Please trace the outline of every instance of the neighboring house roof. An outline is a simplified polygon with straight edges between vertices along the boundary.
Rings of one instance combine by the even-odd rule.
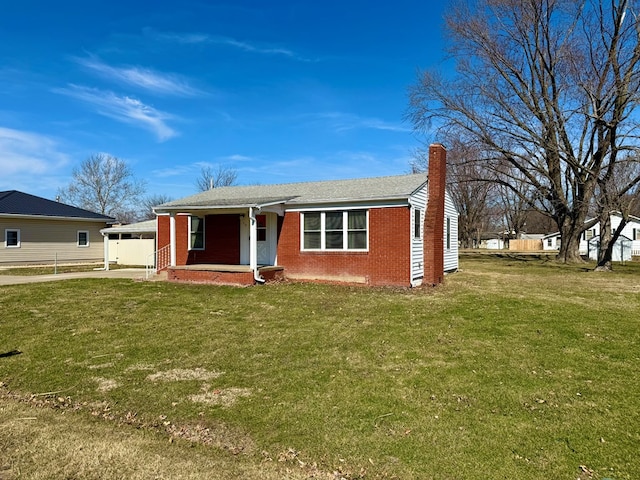
[[[30,216],[64,218],[101,221],[108,222],[113,221],[114,218],[62,203],[14,190],[0,191],[0,216]]]
[[[277,204],[297,205],[331,203],[367,201],[399,200],[406,199],[427,182],[426,174],[411,174],[407,175],[342,180],[281,184],[220,187],[181,199],[166,203],[155,208],[157,212],[173,211],[180,208],[193,207],[220,207],[225,208],[236,207],[263,206]]]
[[[157,223],[155,219],[126,225],[121,225],[115,226],[108,228],[102,229],[99,231],[103,234],[132,234],[153,233],[157,233]]]

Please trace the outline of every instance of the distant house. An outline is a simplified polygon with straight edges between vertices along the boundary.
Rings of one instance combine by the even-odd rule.
[[[102,260],[104,247],[100,230],[115,220],[111,217],[18,191],[0,191],[0,232],[4,241],[0,250],[0,265],[41,264],[52,264],[56,262],[97,262]]]
[[[156,241],[157,221],[155,219],[126,225],[118,225],[100,230],[100,232],[105,238],[105,264],[107,268],[110,263],[133,266],[155,266],[154,252],[156,251]]]
[[[640,218],[630,215],[629,220],[623,229],[620,236],[613,249],[613,261],[630,260],[632,255],[640,255]],[[598,222],[594,226],[584,231],[581,237],[579,248],[579,254],[597,261],[599,245],[600,226]],[[543,249],[548,251],[559,250],[561,243],[561,237],[559,232],[554,232],[543,237]],[[611,215],[612,232],[616,230],[622,221],[621,215],[614,212]]]
[[[430,145],[429,175],[421,174],[347,180],[270,185],[237,186],[217,188],[159,206],[154,209],[158,215],[158,258],[166,255],[167,263],[158,260],[158,270],[168,270],[168,280],[215,283],[253,284],[281,278],[314,281],[358,283],[372,285],[415,286],[442,282],[444,273],[458,269],[457,213],[445,189],[446,167],[446,151],[442,145]]]

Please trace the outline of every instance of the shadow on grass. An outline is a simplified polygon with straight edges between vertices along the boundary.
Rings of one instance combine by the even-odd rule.
[[[8,352],[2,353],[0,353],[0,358],[7,357],[9,357],[21,354],[22,352],[18,350],[13,350]]]

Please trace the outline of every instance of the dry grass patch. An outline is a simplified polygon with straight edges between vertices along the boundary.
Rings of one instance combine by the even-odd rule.
[[[112,379],[107,379],[99,377],[94,377],[94,381],[98,383],[97,391],[102,392],[107,392],[119,387],[118,382]]]
[[[235,404],[239,398],[248,397],[251,395],[251,389],[247,388],[239,388],[235,387],[225,388],[216,388],[212,389],[210,385],[206,384],[201,388],[202,393],[189,396],[190,400],[195,403],[200,403],[210,405],[215,405],[228,408]]]
[[[224,372],[209,371],[203,368],[197,368],[193,369],[174,369],[155,373],[147,376],[147,380],[154,382],[192,381],[192,380],[205,381],[217,378],[224,374]]]
[[[15,402],[0,398],[0,479],[5,480],[111,480],[116,479],[139,480],[226,480],[233,478],[252,480],[300,480],[308,477],[299,469],[287,468],[283,465],[257,462],[253,458],[210,448],[224,444],[222,437],[230,432],[211,433],[216,429],[204,427],[171,427],[173,442],[169,442],[165,436],[151,434],[147,431],[136,429],[124,429],[116,425],[98,421],[88,422],[85,417],[74,414],[62,415],[54,410],[34,408]],[[237,448],[249,450],[253,446],[245,439]]]

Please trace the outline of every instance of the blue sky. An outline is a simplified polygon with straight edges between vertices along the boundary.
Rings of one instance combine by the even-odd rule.
[[[105,153],[125,160],[137,178],[146,180],[148,194],[164,194],[176,198],[196,193],[195,182],[203,166],[223,166],[237,171],[237,184],[263,184],[401,174],[408,172],[411,153],[419,144],[410,124],[402,119],[407,107],[407,88],[415,82],[417,69],[436,68],[443,62],[441,19],[445,2],[408,1],[380,2],[353,0],[294,1],[204,0],[162,1],[20,1],[3,4],[0,24],[0,190],[14,189],[49,198],[71,181],[71,169],[92,154]]]

